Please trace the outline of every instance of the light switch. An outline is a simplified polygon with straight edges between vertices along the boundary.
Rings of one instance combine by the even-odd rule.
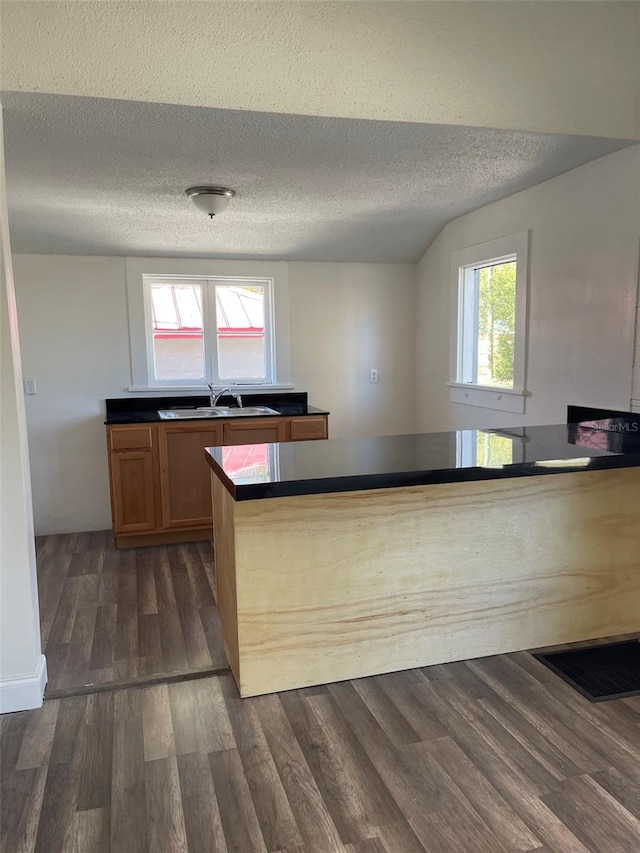
[[[26,395],[33,395],[37,394],[37,390],[36,379],[32,377],[28,378],[24,378],[24,390]]]

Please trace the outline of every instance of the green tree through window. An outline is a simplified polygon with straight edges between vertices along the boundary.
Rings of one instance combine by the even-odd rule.
[[[514,387],[515,326],[516,314],[516,261],[481,268],[477,270],[478,294],[478,384],[505,387]]]

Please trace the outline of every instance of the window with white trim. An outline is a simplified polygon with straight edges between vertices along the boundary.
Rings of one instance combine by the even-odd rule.
[[[216,386],[233,385],[246,391],[292,388],[289,336],[288,263],[278,261],[245,261],[217,259],[135,257],[125,259],[131,366],[131,391],[206,391],[208,382]]]
[[[153,384],[172,384],[205,382],[249,385],[273,383],[272,280],[265,278],[215,278],[154,276],[143,276],[148,363],[151,367],[150,378]]]
[[[524,412],[527,311],[527,254],[528,232],[517,234],[455,252],[452,259],[455,294],[455,312],[453,334],[455,346],[452,352],[451,401],[512,412]]]

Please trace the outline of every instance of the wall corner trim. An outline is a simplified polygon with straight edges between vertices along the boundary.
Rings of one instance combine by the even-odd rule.
[[[42,706],[44,693],[47,681],[47,668],[45,656],[41,654],[34,673],[23,676],[0,679],[0,714],[35,709]]]

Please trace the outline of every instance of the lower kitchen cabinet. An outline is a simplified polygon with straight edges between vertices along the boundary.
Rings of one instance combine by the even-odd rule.
[[[212,534],[212,514],[209,469],[204,458],[204,447],[212,446],[271,443],[328,438],[327,415],[310,415],[297,417],[235,418],[174,423],[107,425],[107,434],[113,531],[117,547],[121,548],[209,539]]]
[[[117,451],[110,453],[111,497],[114,532],[126,534],[153,531],[157,528],[153,453],[151,449],[143,450]]]

